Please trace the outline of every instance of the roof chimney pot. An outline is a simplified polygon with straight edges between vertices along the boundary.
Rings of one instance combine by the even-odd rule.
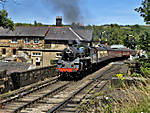
[[[56,16],[56,26],[62,26],[62,16]]]

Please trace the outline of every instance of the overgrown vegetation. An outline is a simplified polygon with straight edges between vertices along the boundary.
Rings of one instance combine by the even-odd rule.
[[[127,113],[143,113],[141,112],[146,113],[150,112],[150,104],[149,106],[150,102],[150,99],[147,97],[145,97],[143,101],[144,102],[140,102],[136,105],[132,107],[129,107],[131,108],[127,110]]]
[[[138,86],[135,86],[133,83],[131,86],[127,86],[124,84],[125,85],[121,88],[117,89],[112,87],[107,89],[107,90],[108,91],[104,90],[95,94],[93,95],[95,96],[88,97],[88,100],[83,101],[78,108],[78,111],[76,112],[88,113],[86,112],[95,113],[141,113],[141,112],[145,113],[149,113],[150,111],[150,97],[149,99],[150,89],[149,91],[150,86],[148,85],[146,86],[141,83],[139,83]]]
[[[129,75],[133,77],[141,77],[150,78],[150,62],[148,58],[138,58],[140,59],[135,59],[134,62],[134,66],[132,66],[133,64],[132,63],[130,64]]]
[[[140,66],[140,70],[141,74],[145,77],[149,77],[150,79],[150,63],[149,59],[139,59]]]

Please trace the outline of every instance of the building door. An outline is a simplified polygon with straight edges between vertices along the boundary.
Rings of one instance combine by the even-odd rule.
[[[13,55],[16,55],[16,49],[13,49]]]
[[[36,66],[40,66],[40,58],[37,57],[36,60]]]
[[[5,55],[6,53],[6,49],[4,47],[2,50],[2,54]]]

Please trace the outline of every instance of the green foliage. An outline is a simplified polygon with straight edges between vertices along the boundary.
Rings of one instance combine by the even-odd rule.
[[[140,48],[146,51],[146,52],[150,51],[150,47],[149,49],[150,45],[150,33],[148,32],[146,32],[142,34],[138,37],[140,37],[139,44]]]
[[[111,24],[111,26],[110,24],[111,28],[119,28],[121,27],[117,24]]]
[[[150,24],[150,0],[146,0],[142,1],[142,5],[141,3],[142,6],[138,8],[137,8],[134,10],[138,12],[141,14],[139,15],[143,17],[145,22],[147,23],[145,24]]]
[[[112,98],[104,96],[103,100],[104,98],[103,103],[104,101],[104,113],[114,113],[112,112],[112,108],[111,101],[112,103]]]
[[[38,21],[34,21],[34,26],[43,26],[43,24],[41,23],[36,22]]]
[[[0,13],[0,26],[4,28],[9,28],[10,30],[14,30],[14,25],[13,21],[9,18],[8,19],[8,14],[6,10],[1,10]]]
[[[131,26],[132,29],[140,29],[140,27],[137,23],[136,25]]]
[[[53,64],[57,64],[58,60],[52,60],[51,58],[50,63],[50,64],[55,65]]]
[[[142,74],[148,77],[150,77],[150,68],[145,67],[147,68],[141,67],[140,66],[140,70]]]
[[[54,64],[54,60],[50,60],[50,64]]]
[[[140,68],[140,72],[143,73],[141,74],[147,77],[150,77],[150,63],[148,59],[141,59],[138,61],[141,65]]]
[[[15,23],[15,26],[57,26],[55,25],[48,25],[40,23],[36,21],[35,20],[33,24],[27,23]],[[63,25],[61,26],[67,27],[70,25]]]
[[[125,39],[124,40],[124,45],[132,49],[136,49],[135,48],[137,44],[137,41],[134,35],[131,35],[127,34]]]
[[[36,21],[34,21],[34,24],[24,23],[15,23],[15,26],[48,26],[50,25],[45,25],[41,23],[39,23]]]
[[[141,75],[135,72],[130,75],[132,77],[141,77]]]
[[[134,60],[139,64],[137,65],[139,65],[137,69],[140,70],[138,72],[134,72],[134,70],[130,76],[135,77],[142,77],[140,76],[145,77],[146,77],[150,78],[150,64],[149,59],[141,58],[139,59]],[[132,68],[129,69],[132,70]]]

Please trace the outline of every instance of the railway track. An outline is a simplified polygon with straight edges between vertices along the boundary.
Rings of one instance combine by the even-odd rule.
[[[29,106],[24,109],[19,112],[21,113],[44,113],[48,111],[50,110],[48,109],[52,109],[56,107],[54,106],[58,106],[66,100],[73,94],[77,91],[83,86],[92,80],[93,80],[93,76],[92,79],[88,75],[87,79],[84,79],[78,82],[70,82],[69,87],[62,91],[57,93],[58,94],[50,95],[42,99],[35,103],[30,106]],[[109,71],[111,71],[110,69]],[[82,85],[79,85],[80,84]]]
[[[77,112],[77,108],[81,101],[83,101],[88,96],[89,96],[91,91],[97,92],[102,90],[109,81],[113,74],[118,73],[116,72],[122,68],[120,66],[116,68],[114,69],[110,69],[113,67],[111,67],[107,70],[103,72],[103,73],[96,77],[92,80],[87,83],[83,86],[77,90],[70,96],[62,102],[56,105],[52,108],[47,111],[47,113],[52,113],[56,112],[61,113],[70,113]],[[104,76],[105,74],[105,78]]]
[[[2,103],[3,107],[0,109],[0,113],[18,113],[16,112],[23,113],[43,113],[48,112],[46,113],[57,112],[62,112],[66,113],[72,111],[74,112],[76,109],[79,103],[86,98],[86,96],[90,94],[91,91],[95,91],[100,90],[107,84],[110,77],[112,77],[113,74],[119,72],[116,70],[118,70],[122,67],[114,66],[108,66],[106,70],[102,71],[102,72],[98,77],[96,74],[88,76],[82,80],[78,81],[78,82],[58,81],[57,79],[53,81],[47,83],[41,86],[36,87],[34,88],[36,89],[25,92],[24,92],[15,97],[16,98]]]
[[[1,98],[0,106],[1,105],[2,105],[8,102],[12,101],[22,95],[24,94],[22,93],[25,93],[30,92],[37,89],[38,91],[38,88],[43,87],[47,85],[52,84],[52,83],[57,81],[58,79],[58,77],[52,77],[54,78],[50,78],[46,80],[36,83],[33,84],[28,86],[23,87],[17,90],[11,91],[11,93],[8,93],[1,95],[0,99]]]
[[[24,108],[30,105],[47,96],[47,95],[51,95],[57,92],[61,91],[66,88],[69,83],[70,82],[64,82],[58,81],[58,79],[56,78],[54,79],[53,79],[44,83],[39,85],[40,86],[33,87],[29,90],[25,89],[27,90],[19,92],[16,96],[12,97],[11,97],[8,99],[4,100],[1,102],[1,106],[0,113],[11,113],[11,112],[13,113],[18,112]]]

